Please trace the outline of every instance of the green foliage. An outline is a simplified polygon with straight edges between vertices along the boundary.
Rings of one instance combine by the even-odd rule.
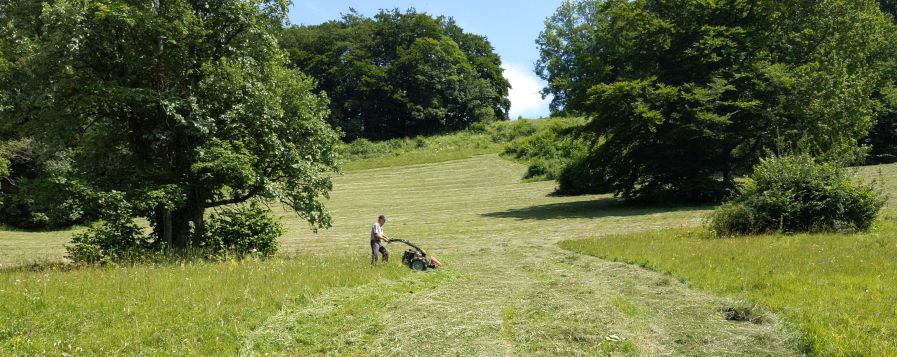
[[[508,144],[505,150],[504,155],[527,164],[528,168],[525,178],[540,180],[555,180],[559,178],[562,172],[573,163],[588,155],[588,141],[575,135],[580,130],[584,122],[578,119],[545,119],[547,124],[542,126],[535,133],[517,138]]]
[[[268,214],[267,210],[261,208],[255,203],[223,209],[211,215],[204,244],[211,252],[221,257],[231,256],[242,257],[249,255],[255,255],[263,257],[269,257],[275,254],[278,248],[277,240],[284,232],[284,227]]]
[[[889,59],[883,67],[885,72],[875,96],[878,101],[878,106],[876,111],[877,119],[869,135],[862,143],[870,149],[866,162],[870,164],[876,164],[897,162],[897,31],[892,34]],[[879,0],[882,10],[891,17],[891,20],[897,22],[897,1],[891,0]]]
[[[756,166],[753,174],[742,183],[736,196],[732,201],[719,208],[709,219],[709,227],[719,235],[752,234],[774,232],[843,232],[866,231],[871,227],[885,201],[873,185],[867,184],[849,176],[846,170],[833,163],[821,163],[806,155],[767,158]]]
[[[8,158],[8,150],[9,142],[0,142],[0,180],[5,179],[10,173],[10,162]]]
[[[628,200],[708,201],[720,198],[733,185],[734,177],[747,172],[767,151],[778,149],[781,143],[794,144],[818,155],[855,160],[860,153],[858,142],[872,126],[876,100],[873,96],[889,53],[894,26],[874,2],[849,0],[777,2],[641,0],[586,0],[565,2],[548,21],[537,42],[542,53],[536,71],[549,83],[544,93],[553,95],[553,113],[582,114],[592,119],[585,129],[590,134],[592,149],[586,163],[571,172],[597,177],[569,178],[584,187],[605,186]]]
[[[0,155],[0,191],[1,193],[4,187],[4,183],[6,180],[10,172],[9,170],[10,162],[4,155]],[[5,145],[0,141],[0,151],[6,152]],[[3,205],[4,200],[0,196],[0,205]]]
[[[508,97],[509,84],[502,74],[500,59],[485,37],[464,32],[451,18],[435,17],[414,11],[382,10],[371,19],[352,11],[341,19],[314,26],[302,26],[286,29],[281,37],[281,44],[289,53],[293,65],[318,79],[318,89],[332,97],[330,123],[342,129],[349,141],[360,138],[383,139],[430,134],[466,128],[476,122],[506,119],[510,103]]]
[[[613,193],[613,189],[610,184],[609,175],[607,167],[591,167],[594,163],[590,160],[588,154],[576,160],[573,160],[566,166],[562,170],[557,178],[558,184],[557,193],[563,195],[602,194]]]
[[[132,208],[124,199],[124,194],[114,192],[101,196],[102,206],[106,209],[103,213],[105,220],[96,224],[83,232],[73,235],[71,244],[66,246],[67,258],[77,264],[102,264],[136,262],[144,260],[153,249],[153,245],[150,236],[144,233],[143,229],[134,222]]]
[[[33,140],[13,140],[0,147],[0,159],[8,163],[8,177],[3,178],[4,184],[0,184],[0,223],[23,229],[40,229],[65,227],[95,219],[98,213],[91,197],[91,190],[80,180],[71,176],[73,170],[71,152],[66,151],[49,153],[41,149]]]
[[[877,122],[870,131],[870,135],[862,142],[870,148],[869,155],[865,161],[869,164],[880,164],[897,162],[897,87],[890,85],[881,89],[879,95],[880,99],[877,114]]]
[[[69,182],[79,182],[92,192],[123,192],[135,215],[149,220],[158,239],[179,248],[197,244],[203,235],[205,210],[255,199],[281,201],[316,228],[330,226],[330,218],[320,200],[332,189],[328,173],[336,170],[337,133],[327,124],[329,100],[322,94],[314,94],[312,80],[298,71],[286,69],[287,57],[276,41],[286,19],[287,2],[279,0],[234,0],[210,2],[181,0],[160,2],[95,0],[63,1],[19,7],[19,2],[0,2],[0,51],[4,60],[0,66],[0,127],[5,137],[33,139],[50,152],[70,152],[70,169],[62,176]]]

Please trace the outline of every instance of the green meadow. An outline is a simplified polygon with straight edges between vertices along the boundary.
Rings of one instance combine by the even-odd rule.
[[[890,205],[885,208],[885,216],[871,232],[860,234],[804,234],[725,238],[716,238],[702,228],[689,228],[611,235],[581,240],[568,240],[561,242],[561,246],[572,251],[637,265],[668,274],[684,281],[690,286],[720,294],[734,299],[758,303],[784,315],[789,323],[802,331],[806,351],[823,355],[859,355],[880,356],[893,354],[897,348],[897,277],[893,273],[897,268],[897,208],[894,200],[897,184],[892,178],[897,174],[897,165],[862,168],[856,172],[871,180],[878,180],[882,188],[891,195]]]
[[[288,228],[280,257],[270,260],[158,266],[111,267],[70,270],[63,268],[8,268],[1,272],[3,333],[0,337],[1,354],[110,354],[209,355],[286,354],[387,355],[420,353],[420,342],[425,340],[428,353],[440,355],[742,355],[799,355],[801,334],[776,314],[758,324],[725,320],[723,310],[735,303],[730,299],[640,267],[570,252],[557,246],[562,240],[700,226],[708,207],[637,207],[623,204],[608,196],[555,197],[553,182],[522,182],[525,167],[492,154],[460,160],[347,172],[335,178],[335,189],[328,204],[334,218],[334,228],[313,233],[307,224],[284,211],[279,218]],[[391,216],[386,233],[419,243],[446,263],[444,269],[415,274],[397,266],[370,268],[367,235],[371,223],[381,211]],[[8,245],[31,244],[13,255],[3,249],[5,262],[58,261],[70,232],[34,233],[31,240],[20,238],[28,233],[3,231],[0,241]],[[404,248],[391,246],[394,255]]]

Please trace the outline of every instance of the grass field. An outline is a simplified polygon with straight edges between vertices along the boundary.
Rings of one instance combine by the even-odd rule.
[[[784,314],[790,322],[804,331],[804,343],[808,350],[823,355],[855,355],[878,356],[892,355],[897,352],[897,268],[897,221],[895,217],[894,194],[885,210],[885,218],[873,232],[865,234],[807,234],[715,239],[701,229],[681,229],[632,234],[613,235],[583,240],[564,241],[560,245],[573,251],[640,265],[684,279],[689,285],[735,298],[758,302]],[[887,192],[897,193],[897,180],[880,180],[884,177],[897,177],[897,165],[861,168],[858,172],[866,177],[879,179]]]
[[[60,349],[111,354],[172,354],[411,355],[423,353],[418,347],[425,342],[427,355],[797,355],[797,335],[774,316],[759,324],[727,321],[721,311],[735,302],[687,286],[667,276],[634,266],[573,253],[557,247],[559,240],[697,226],[707,211],[704,207],[652,208],[626,206],[607,196],[552,197],[553,182],[521,183],[524,167],[489,154],[464,160],[349,172],[335,179],[335,190],[328,205],[334,215],[334,228],[314,234],[296,216],[281,213],[289,232],[282,240],[284,255],[297,257],[264,262],[208,264],[147,268],[140,267],[46,272],[2,271],[3,298],[3,320],[16,322],[0,336],[0,355],[33,354]],[[367,241],[370,225],[380,212],[390,215],[386,233],[418,242],[447,264],[441,271],[413,274],[400,270],[369,270]],[[58,235],[35,234],[30,252],[45,252],[26,259],[54,259],[70,231]],[[125,337],[123,329],[135,329],[134,339]],[[393,254],[401,253],[401,247],[392,246]],[[238,322],[221,317],[235,315]]]
[[[396,266],[385,269],[371,269],[362,261],[348,257],[301,256],[289,259],[197,264],[158,267],[144,266],[102,269],[52,270],[39,272],[9,271],[0,274],[0,355],[216,355],[238,350],[247,332],[258,326],[285,304],[307,302],[324,289],[357,286],[375,281],[400,279],[408,275],[407,271]]]
[[[57,231],[35,232],[7,229],[0,225],[0,269],[38,263],[53,262],[61,260],[65,253],[64,245],[69,241],[73,233],[84,228],[77,227],[70,230]]]
[[[420,136],[413,138],[400,138],[376,142],[360,139],[341,146],[342,167],[344,171],[352,171],[379,168],[407,166],[467,159],[475,156],[502,153],[507,145],[517,139],[530,136],[540,130],[560,126],[568,126],[572,123],[581,123],[581,118],[552,118],[550,119],[523,119],[511,121],[498,121],[487,123],[479,123],[468,129],[452,133],[429,136]]]

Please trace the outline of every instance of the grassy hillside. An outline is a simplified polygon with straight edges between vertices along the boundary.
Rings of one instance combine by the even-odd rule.
[[[3,326],[12,326],[0,332],[0,354],[34,354],[83,351],[110,354],[313,354],[369,355],[421,353],[420,341],[426,341],[426,353],[437,355],[740,355],[795,355],[795,335],[774,317],[760,324],[725,321],[721,310],[733,302],[693,289],[663,275],[626,264],[611,262],[564,251],[556,243],[564,239],[698,225],[705,208],[649,208],[625,206],[606,196],[552,197],[553,182],[521,183],[525,167],[490,155],[457,161],[349,172],[335,178],[335,190],[329,204],[336,226],[317,235],[310,232],[307,225],[284,211],[282,218],[290,230],[282,240],[285,254],[296,258],[256,262],[57,271],[7,271],[0,273]],[[444,260],[446,269],[414,275],[402,270],[367,268],[369,226],[380,212],[390,216],[386,234],[413,240]],[[391,246],[394,255],[403,251],[401,246]],[[133,329],[135,340],[122,337]],[[44,245],[55,248],[57,240]]]
[[[298,354],[418,354],[418,341],[428,341],[428,353],[506,355],[791,355],[799,352],[799,335],[774,312],[758,323],[726,321],[723,311],[754,300],[770,306],[803,331],[805,346],[832,353],[892,353],[894,311],[883,310],[883,302],[897,299],[888,271],[893,269],[896,224],[889,220],[874,234],[854,236],[829,235],[706,240],[698,228],[711,207],[642,207],[622,204],[609,196],[555,197],[553,182],[524,182],[526,167],[496,156],[505,143],[542,123],[499,123],[492,127],[443,136],[372,143],[358,142],[346,147],[347,172],[334,177],[335,190],[329,203],[335,227],[313,234],[306,223],[284,210],[276,210],[289,232],[281,239],[282,255],[275,260],[74,270],[11,268],[32,261],[59,261],[72,231],[48,232],[0,231],[0,354],[160,354],[165,355]],[[387,234],[418,242],[448,264],[442,271],[414,275],[395,264],[385,270],[368,268],[368,229],[378,213],[388,214]],[[881,182],[885,191],[897,193],[897,165],[859,168],[862,176]],[[893,194],[885,215],[897,218],[897,198]],[[688,283],[640,268],[637,264],[670,273]],[[559,242],[566,248],[611,259],[603,260],[560,249]],[[404,248],[392,246],[395,258]]]
[[[470,158],[474,156],[503,152],[506,145],[517,139],[528,137],[539,130],[558,125],[561,122],[571,122],[579,119],[555,118],[553,119],[524,119],[513,121],[500,121],[489,123],[476,123],[470,129],[448,134],[372,142],[364,139],[357,140],[342,146],[341,153],[343,160],[342,168],[347,171],[443,162]]]
[[[890,355],[897,351],[897,309],[893,306],[897,298],[897,254],[897,205],[895,201],[897,190],[897,165],[861,168],[857,171],[865,177],[878,180],[886,191],[892,193],[883,219],[870,234],[805,234],[715,239],[702,229],[677,229],[634,234],[613,235],[583,240],[571,240],[560,243],[567,249],[609,259],[629,262],[667,273],[686,280],[690,285],[736,298],[746,298],[763,304],[786,315],[789,321],[804,330],[806,347],[817,353],[828,355]]]
[[[386,168],[425,164],[467,159],[475,156],[501,153],[506,145],[516,139],[529,136],[539,130],[569,119],[563,118],[554,119],[529,119],[476,124],[470,129],[448,134],[388,140],[375,142],[362,139],[341,146],[340,151],[342,171],[349,172],[377,168]],[[72,234],[84,228],[77,227],[67,230],[36,232],[6,228],[0,225],[0,268],[62,261],[65,253],[64,245],[67,244]],[[295,219],[290,214],[288,221]]]

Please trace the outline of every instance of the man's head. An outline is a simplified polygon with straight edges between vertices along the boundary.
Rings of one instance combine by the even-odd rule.
[[[385,216],[384,215],[380,215],[378,218],[378,222],[381,226],[385,224],[387,220]]]

